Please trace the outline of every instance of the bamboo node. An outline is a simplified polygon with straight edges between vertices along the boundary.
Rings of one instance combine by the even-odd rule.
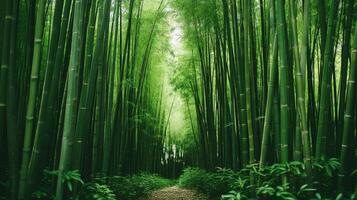
[[[259,116],[255,119],[257,120],[261,120],[265,119],[265,116]]]
[[[281,107],[284,108],[288,108],[288,104],[282,104]]]
[[[34,117],[32,116],[27,116],[26,119],[27,120],[29,121],[34,119]]]
[[[4,103],[0,103],[0,107],[6,107],[6,104]]]
[[[7,69],[8,67],[8,65],[1,65],[1,69]]]
[[[7,15],[6,17],[5,15],[5,20],[9,20],[13,19],[13,16],[9,15]]]

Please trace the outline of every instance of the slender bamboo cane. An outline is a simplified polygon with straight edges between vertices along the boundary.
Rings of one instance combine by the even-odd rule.
[[[273,45],[273,55],[272,57],[273,61],[270,67],[268,86],[268,94],[264,120],[264,124],[262,140],[260,156],[260,167],[262,168],[266,163],[268,151],[269,139],[269,135],[271,131],[272,116],[273,110],[272,111],[273,106],[273,102],[275,90],[277,90],[278,76],[278,70],[277,55],[278,57],[277,50],[278,50],[277,45],[277,35],[275,34]]]
[[[349,156],[351,144],[351,137],[353,136],[356,111],[355,112],[356,105],[355,101],[357,96],[356,89],[357,64],[357,25],[355,31],[353,38],[353,43],[351,51],[351,67],[348,82],[347,94],[346,103],[346,108],[344,118],[343,129],[343,133],[340,158],[341,163],[341,167],[339,173],[340,182],[339,185],[340,189],[342,189],[344,184],[347,170],[348,164],[347,160]]]
[[[329,125],[331,121],[331,100],[330,95],[331,91],[331,87],[332,69],[334,65],[333,57],[333,52],[335,37],[335,31],[337,20],[335,20],[338,12],[339,0],[331,0],[330,3],[330,7],[328,20],[327,33],[326,43],[324,51],[323,62],[321,89],[319,109],[318,122],[318,127],[316,147],[316,151],[315,156],[317,159],[326,156],[326,149],[327,137],[329,130]]]
[[[22,199],[26,198],[27,194],[26,187],[28,166],[30,159],[33,134],[34,114],[38,89],[38,84],[41,56],[42,52],[43,32],[45,20],[45,11],[46,1],[42,0],[37,3],[37,9],[35,26],[34,45],[32,64],[29,98],[27,107],[26,118],[26,123],[24,137],[23,153],[23,157],[21,167],[21,178],[19,186],[19,198]]]
[[[282,0],[277,0],[277,29],[279,41],[278,44],[279,48],[280,62],[279,73],[280,79],[279,77],[280,99],[280,119],[281,123],[280,126],[281,148],[281,163],[285,163],[289,161],[289,119],[289,109],[288,84],[288,72],[290,68],[288,61],[287,40],[287,33],[285,17],[284,4]]]
[[[59,200],[63,199],[64,190],[63,186],[63,182],[64,174],[69,169],[70,165],[71,152],[72,148],[73,137],[74,127],[76,116],[75,110],[76,110],[77,92],[77,81],[76,79],[79,68],[79,61],[81,50],[81,45],[80,45],[82,34],[83,13],[84,1],[80,0],[75,2],[74,9],[74,20],[72,38],[71,54],[68,75],[68,92],[66,100],[66,109],[65,113],[63,134],[62,138],[61,153],[59,163],[59,171],[56,191],[56,195],[55,199]]]
[[[304,3],[304,24],[301,50],[300,55],[300,66],[296,66],[297,71],[296,74],[297,78],[298,111],[300,119],[301,133],[303,148],[303,153],[304,161],[307,167],[307,170],[310,171],[311,163],[311,145],[308,124],[307,114],[305,104],[305,86],[304,82],[305,78],[304,78],[306,70],[308,53],[308,42],[309,44],[308,38],[310,26],[310,0],[306,0]]]

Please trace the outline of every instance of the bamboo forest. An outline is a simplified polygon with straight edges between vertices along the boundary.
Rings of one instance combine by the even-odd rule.
[[[0,200],[314,200],[357,200],[357,87],[357,0],[0,0]]]

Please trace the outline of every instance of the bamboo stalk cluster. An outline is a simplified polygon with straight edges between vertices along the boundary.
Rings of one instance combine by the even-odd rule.
[[[144,0],[123,1],[119,0],[57,0],[53,1],[41,0],[5,0],[0,3],[1,72],[0,88],[0,180],[10,180],[11,199],[29,199],[41,182],[44,169],[56,172],[57,176],[53,178],[52,187],[57,199],[66,199],[65,176],[69,171],[78,170],[84,179],[94,178],[100,174],[104,176],[133,173],[143,170],[166,174],[170,172],[165,168],[175,162],[165,157],[164,148],[168,117],[162,97],[162,86],[153,84],[151,71],[153,50],[157,46],[155,41],[159,25],[163,18],[163,2],[156,2],[157,9],[150,14],[144,12]]]
[[[256,1],[246,0],[187,0],[183,1],[175,1],[176,8],[180,10],[186,33],[186,47],[192,51],[185,56],[191,60],[190,68],[186,75],[185,84],[179,83],[182,91],[188,91],[192,94],[187,97],[187,102],[193,102],[193,111],[196,115],[199,155],[198,164],[208,170],[218,166],[239,169],[253,163],[259,162],[261,167],[274,163],[285,163],[295,160],[304,162],[308,172],[314,160],[335,157],[339,158],[342,164],[339,175],[342,182],[348,182],[351,169],[356,167],[356,90],[355,86],[356,72],[355,47],[357,40],[356,2],[352,0],[304,0],[300,1],[288,0],[260,0]]]

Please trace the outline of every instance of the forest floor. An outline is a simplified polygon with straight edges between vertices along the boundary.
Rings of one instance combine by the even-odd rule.
[[[148,196],[145,200],[208,200],[207,196],[204,195],[197,192],[193,190],[186,189],[180,188],[176,186],[172,186],[174,187],[169,187],[165,188],[155,191]]]

